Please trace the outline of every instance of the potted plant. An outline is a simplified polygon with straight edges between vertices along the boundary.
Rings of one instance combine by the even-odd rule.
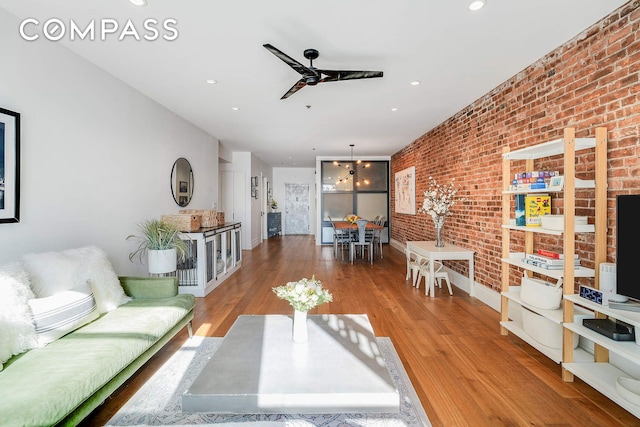
[[[148,262],[149,272],[156,274],[172,272],[176,270],[178,258],[184,259],[187,252],[187,242],[181,238],[182,234],[175,226],[165,221],[154,219],[149,219],[138,224],[140,235],[129,235],[127,239],[136,239],[139,244],[137,249],[128,255],[131,262],[137,256],[142,263],[143,257],[147,254]]]
[[[277,209],[278,205],[276,201],[272,198],[270,201],[270,206],[273,212],[275,212]]]

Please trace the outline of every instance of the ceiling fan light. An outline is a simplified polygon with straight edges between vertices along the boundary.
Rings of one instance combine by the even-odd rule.
[[[468,6],[471,11],[475,11],[479,10],[486,5],[486,0],[472,0]]]

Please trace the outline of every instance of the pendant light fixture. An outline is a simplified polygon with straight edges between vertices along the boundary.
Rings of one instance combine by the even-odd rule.
[[[353,158],[353,154],[354,144],[350,144],[351,154],[351,158],[350,163],[341,163],[337,161],[334,161],[333,164],[346,170],[348,173],[338,179],[336,183],[338,184],[345,183],[350,179],[355,179],[355,185],[359,186],[363,183],[368,186],[370,182],[368,179],[364,178],[361,180],[358,176],[357,180],[354,176],[356,175],[356,170],[355,170],[358,166],[362,166],[362,170],[368,168],[372,165],[369,163],[363,163],[361,159],[354,162]]]

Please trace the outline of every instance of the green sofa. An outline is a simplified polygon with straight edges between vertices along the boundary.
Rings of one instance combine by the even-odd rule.
[[[152,278],[120,277],[120,282],[126,294],[134,299],[44,347],[31,349],[8,360],[0,374],[0,426],[31,426],[76,425],[94,410],[186,325],[190,336],[195,299],[192,295],[178,294],[177,278]]]

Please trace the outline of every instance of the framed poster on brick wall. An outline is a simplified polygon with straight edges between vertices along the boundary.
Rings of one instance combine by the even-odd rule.
[[[395,173],[395,212],[413,215],[417,214],[416,213],[415,184],[415,166],[414,166]]]

